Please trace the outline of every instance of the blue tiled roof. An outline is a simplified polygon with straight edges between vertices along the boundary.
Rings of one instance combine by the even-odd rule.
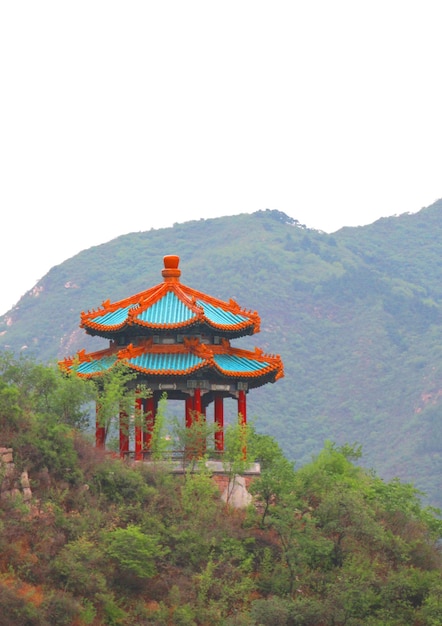
[[[101,359],[96,359],[89,361],[85,361],[81,363],[78,367],[77,372],[78,374],[89,375],[109,370],[113,366],[117,359],[116,355],[108,356]]]
[[[246,317],[226,311],[220,307],[217,307],[210,304],[199,299],[196,303],[204,309],[204,313],[207,319],[213,323],[217,325],[235,325],[247,321]]]
[[[163,371],[167,370],[178,371],[185,371],[189,369],[194,368],[204,363],[203,359],[191,353],[172,353],[154,354],[145,353],[145,354],[129,359],[129,364],[141,368],[152,371]]]
[[[94,318],[93,321],[97,324],[105,326],[116,326],[120,325],[126,321],[129,310],[135,306],[132,303],[131,305],[105,314]]]
[[[178,298],[175,293],[170,291],[156,302],[150,307],[140,313],[137,317],[142,322],[160,325],[179,324],[191,320],[196,314]]]
[[[268,368],[268,363],[249,358],[226,354],[214,355],[214,361],[223,371],[234,372],[242,372],[246,373],[251,372],[256,372]]]

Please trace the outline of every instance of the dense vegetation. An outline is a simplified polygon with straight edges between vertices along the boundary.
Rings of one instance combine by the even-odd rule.
[[[18,353],[24,349],[45,364],[83,348],[98,349],[104,344],[79,330],[80,311],[98,307],[105,299],[117,300],[161,282],[162,255],[175,253],[181,256],[182,282],[222,299],[234,298],[243,306],[259,312],[262,322],[261,334],[237,343],[248,347],[259,346],[267,352],[281,354],[285,367],[285,379],[248,394],[249,414],[256,416],[256,430],[274,437],[297,467],[307,464],[322,448],[325,440],[334,440],[339,446],[350,440],[363,443],[363,464],[387,480],[397,476],[428,493],[428,501],[442,507],[440,477],[442,473],[441,388],[442,367],[441,280],[442,201],[415,214],[382,219],[367,227],[343,229],[331,235],[309,229],[281,212],[266,210],[247,215],[189,222],[165,229],[129,234],[83,252],[52,269],[0,322],[0,346]]]
[[[95,393],[89,385],[77,379],[61,377],[56,369],[5,354],[0,361],[0,444],[13,447],[17,471],[28,470],[34,497],[28,504],[18,495],[0,500],[0,600],[2,626],[165,625],[275,626],[292,625],[436,626],[442,622],[442,563],[440,547],[442,524],[433,510],[423,507],[414,488],[397,480],[385,481],[356,464],[361,450],[356,446],[327,444],[312,461],[301,468],[292,467],[273,437],[250,432],[248,446],[261,459],[262,473],[251,486],[256,502],[246,510],[236,510],[223,503],[209,473],[203,470],[174,477],[159,463],[130,465],[93,448],[80,430],[85,424],[85,404]]]

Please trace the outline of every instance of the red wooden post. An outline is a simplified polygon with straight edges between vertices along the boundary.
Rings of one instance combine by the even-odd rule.
[[[119,416],[119,437],[120,457],[124,459],[129,450],[129,419],[127,413],[124,411],[120,411]]]
[[[215,395],[214,402],[214,419],[217,429],[215,432],[215,449],[218,451],[224,451],[224,420],[223,401],[223,397],[220,395]]]
[[[105,446],[106,430],[104,424],[103,426],[99,417],[99,410],[100,408],[98,402],[96,405],[96,430],[95,434],[96,438],[96,448],[104,448]]]
[[[244,390],[240,390],[238,393],[238,409],[239,419],[241,424],[246,424],[247,422],[246,403],[246,394]]]
[[[137,397],[135,401],[135,428],[134,426],[135,434],[135,460],[142,460],[143,456],[142,454],[143,444],[143,429],[142,425],[143,415],[142,416],[143,408],[143,401],[141,397]]]
[[[246,394],[244,390],[239,390],[238,395],[238,416],[239,422],[241,426],[245,427],[247,423],[246,400]],[[243,458],[246,459],[247,455],[247,449],[245,443],[242,450],[243,454]]]
[[[193,411],[194,405],[193,398],[191,395],[187,395],[189,396],[186,396],[185,405],[185,420],[186,428],[190,428],[192,424],[193,418]]]
[[[199,419],[205,424],[206,422],[206,412],[207,407],[204,401],[204,398],[201,396],[200,402],[201,406],[200,412],[196,414]],[[201,457],[205,454],[207,446],[206,438],[203,436],[202,438],[199,452]]]
[[[192,426],[192,424],[201,419],[201,416],[204,416],[205,411],[202,405],[201,388],[195,388],[193,395],[193,409],[191,413],[191,418],[189,421],[189,426]],[[205,451],[205,441],[195,441],[196,449],[186,451],[186,454],[201,456],[202,457]]]
[[[202,412],[201,394],[201,389],[199,388],[195,388],[194,391],[194,404],[193,408],[195,412],[196,417],[197,419]]]
[[[145,422],[144,443],[144,447],[146,451],[150,450],[152,443],[152,438],[153,430],[155,422],[155,415],[156,411],[155,406],[155,400],[153,395],[145,399]]]

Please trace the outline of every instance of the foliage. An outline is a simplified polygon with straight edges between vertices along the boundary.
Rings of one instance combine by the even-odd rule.
[[[263,506],[261,524],[265,524],[265,519],[272,502],[276,502],[291,492],[294,479],[294,471],[293,464],[287,460],[283,453],[281,448],[273,437],[261,435],[253,431],[253,449],[256,457],[260,463],[261,472],[258,478],[252,483],[250,491],[255,494]]]
[[[194,411],[191,416],[192,420],[190,425],[183,424],[182,421],[174,416],[169,427],[170,431],[171,443],[178,451],[182,453],[182,467],[188,469],[190,473],[199,465],[203,464],[205,459],[213,452],[213,437],[216,427],[208,422],[202,414],[196,414]]]
[[[93,542],[81,536],[80,538],[65,545],[59,553],[53,563],[52,574],[57,581],[63,585],[63,589],[83,598],[90,598],[105,590],[106,586],[105,576],[100,571],[99,565],[103,558],[103,551]]]
[[[131,383],[135,379],[136,375],[122,362],[118,361],[101,375],[97,383],[96,398],[96,419],[98,424],[105,428],[105,438],[107,438],[111,428],[112,422],[119,418],[120,413],[126,413],[128,416],[132,411],[135,404],[135,395],[137,394],[142,397],[138,389],[136,391]]]
[[[171,438],[169,432],[166,416],[166,407],[167,397],[165,393],[158,403],[157,409],[156,411],[150,447],[151,457],[153,461],[161,461],[170,449],[172,444]]]
[[[107,459],[96,468],[91,481],[91,486],[94,492],[105,499],[109,502],[119,504],[117,503],[131,502],[132,504],[144,502],[150,498],[154,492],[152,488],[147,484],[145,478],[141,472],[133,472],[125,463],[114,460]]]
[[[15,457],[30,470],[34,500],[26,505],[19,495],[0,500],[0,597],[5,623],[44,626],[51,624],[101,625],[160,624],[231,626],[288,625],[429,625],[441,623],[442,561],[440,550],[442,526],[438,512],[421,504],[419,492],[412,486],[396,479],[387,482],[361,467],[361,446],[328,442],[310,463],[295,470],[273,437],[259,434],[250,426],[244,441],[245,430],[230,429],[239,439],[227,451],[228,458],[238,471],[244,469],[244,447],[260,461],[262,470],[250,489],[254,495],[254,505],[245,510],[235,510],[221,501],[220,492],[203,463],[180,474],[168,474],[158,463],[131,464],[91,447],[83,435],[51,414],[58,402],[33,394],[21,399],[21,390],[52,379],[53,374],[34,369],[29,361],[12,362],[0,375],[0,389],[20,390],[7,397],[2,409]],[[195,440],[201,442],[202,431],[195,420]],[[31,385],[30,372],[38,373]]]
[[[167,550],[163,548],[159,542],[159,538],[150,534],[145,534],[139,526],[130,524],[125,528],[118,528],[108,533],[105,540],[106,546],[106,555],[114,561],[121,575],[131,575],[139,579],[152,578],[157,572],[156,561],[163,557],[167,554]]]

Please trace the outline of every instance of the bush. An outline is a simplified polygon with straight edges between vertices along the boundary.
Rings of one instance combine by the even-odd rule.
[[[140,579],[148,579],[153,577],[157,573],[155,562],[167,553],[167,550],[161,546],[157,537],[145,534],[138,525],[130,525],[126,528],[118,528],[111,532],[106,537],[107,547],[106,552],[107,556],[112,559],[122,574],[128,574]]]
[[[25,601],[25,599],[19,595],[18,590],[5,585],[0,580],[0,594],[1,622],[2,626],[47,626],[47,622],[43,618],[37,607],[30,603]]]
[[[120,504],[130,502],[133,506],[136,503],[143,503],[152,497],[156,490],[147,484],[141,472],[127,466],[123,463],[118,461],[107,461],[99,466],[92,479],[92,485],[96,491],[110,502]]]
[[[80,615],[82,607],[78,603],[70,594],[56,591],[43,603],[46,618],[49,624],[53,624],[59,626],[70,626],[74,621]]]

